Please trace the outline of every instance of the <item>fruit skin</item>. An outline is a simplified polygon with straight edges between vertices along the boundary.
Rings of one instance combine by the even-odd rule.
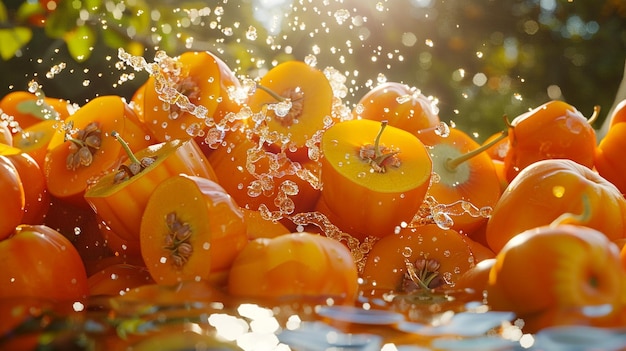
[[[364,240],[367,236],[382,237],[393,234],[396,228],[404,222],[409,223],[422,205],[432,174],[432,162],[423,143],[414,134],[388,125],[380,135],[380,145],[398,151],[399,166],[386,166],[386,170],[382,172],[375,171],[371,163],[361,157],[360,150],[365,146],[372,146],[381,129],[381,123],[370,120],[350,120],[335,124],[324,132],[321,142],[321,148],[323,155],[321,159],[321,176],[323,187],[316,207],[342,230],[360,240]]]
[[[0,242],[0,264],[2,268],[0,272],[0,298],[23,297],[35,297],[57,301],[82,300],[88,296],[87,275],[79,254],[70,241],[57,231],[44,225],[19,225],[12,235]]]
[[[22,181],[16,168],[5,156],[0,159],[0,193],[2,197],[2,201],[0,201],[0,240],[9,236],[17,225],[20,224],[24,215],[25,197],[25,193]]]
[[[524,231],[508,242],[496,256],[496,261],[490,271],[487,292],[488,305],[495,310],[507,310],[515,312],[518,317],[533,320],[533,328],[547,326],[556,323],[567,323],[568,318],[573,318],[583,307],[608,305],[613,308],[612,315],[621,308],[626,274],[620,263],[619,250],[604,234],[594,229],[578,225],[566,224],[553,224],[538,227]],[[588,323],[595,323],[589,319]]]
[[[374,294],[391,292],[398,293],[410,292],[406,285],[407,261],[411,264],[420,260],[435,260],[439,265],[437,269],[429,272],[437,273],[434,283],[428,286],[432,288],[445,289],[454,288],[456,281],[462,273],[474,266],[474,256],[463,235],[452,229],[442,229],[433,223],[422,226],[401,229],[398,233],[387,236],[376,242],[368,254],[361,275],[364,281],[362,289],[369,290]],[[409,288],[413,288],[414,284],[409,284]]]
[[[340,242],[322,235],[303,232],[285,234],[272,238],[260,238],[250,241],[239,254],[233,264],[228,277],[228,292],[234,296],[262,298],[310,297],[329,296],[343,298],[346,303],[352,302],[356,297],[358,282],[357,266],[350,251]]]
[[[536,162],[526,168],[511,182],[494,207],[487,224],[485,235],[489,247],[496,253],[512,238],[522,231],[550,223],[564,213],[582,214],[584,210],[584,197],[588,200],[589,210],[584,221],[578,220],[579,224],[583,224],[604,233],[611,241],[626,236],[626,200],[615,186],[592,170],[569,159],[550,159]]]
[[[415,134],[420,130],[437,127],[440,123],[440,119],[438,114],[439,110],[434,101],[422,94],[419,90],[402,83],[390,81],[377,85],[361,97],[357,105],[352,112],[353,118],[371,119],[377,121],[387,120],[390,125],[407,131],[411,133]]]
[[[24,213],[20,224],[41,224],[50,206],[50,197],[47,190],[44,174],[39,165],[29,154],[21,152],[6,154],[0,149],[0,158],[9,162],[16,168],[24,190]]]
[[[607,132],[598,145],[595,151],[594,158],[594,166],[598,173],[613,184],[624,194],[626,194],[626,162],[624,162],[624,151],[626,148],[626,123],[620,123],[611,124]],[[626,99],[625,104],[624,111],[626,108]],[[626,111],[621,114],[626,115]]]
[[[587,119],[574,107],[562,101],[553,100],[515,118],[511,123],[508,134],[510,142],[510,147],[504,159],[507,179],[509,182],[524,168],[537,161],[547,159],[570,159],[589,168],[593,167],[596,138],[595,131]]]

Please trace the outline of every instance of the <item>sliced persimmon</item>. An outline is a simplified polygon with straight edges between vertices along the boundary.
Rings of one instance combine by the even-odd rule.
[[[323,186],[319,203],[323,200],[329,211],[325,213],[334,224],[344,231],[359,239],[363,239],[368,236],[383,237],[394,233],[395,229],[405,223],[410,223],[422,204],[429,185],[432,171],[432,162],[423,143],[414,135],[404,130],[391,126],[383,127],[380,122],[369,120],[350,120],[335,124],[325,131],[321,141],[322,159],[321,157],[322,170],[321,177]]]
[[[12,117],[12,122],[14,122],[15,132],[45,120],[63,120],[69,116],[73,110],[72,106],[67,100],[47,97],[24,91],[13,91],[4,96],[0,101],[0,110],[7,115]]]
[[[125,158],[126,153],[122,146],[110,134],[115,131],[128,141],[129,146],[132,151],[141,150],[150,144],[149,138],[146,138],[146,131],[139,122],[134,113],[121,97],[111,95],[96,97],[83,106],[74,114],[65,120],[65,127],[58,131],[52,138],[49,144],[49,151],[46,156],[44,170],[49,191],[52,195],[83,206],[87,205],[83,196],[88,185],[99,177],[116,169]]]
[[[43,120],[21,130],[13,136],[13,146],[20,149],[24,152],[28,153],[40,166],[43,169],[48,148],[51,139],[57,131],[57,128],[61,122],[54,120]]]
[[[269,70],[260,80],[256,91],[249,99],[248,104],[255,113],[265,111],[266,115],[265,123],[267,127],[267,135],[261,135],[266,138],[271,134],[278,134],[277,140],[269,145],[275,153],[281,149],[287,151],[291,159],[298,160],[308,159],[307,141],[313,137],[315,133],[326,128],[332,115],[333,93],[331,85],[324,73],[302,61],[292,60],[283,62]]]
[[[140,243],[142,257],[153,279],[159,284],[169,285],[185,281],[209,280],[212,275],[228,270],[237,255],[248,241],[244,217],[239,207],[220,185],[209,179],[181,174],[170,178],[162,182],[155,188],[146,205],[140,228]]]
[[[142,170],[136,174],[127,174],[124,170],[130,169],[132,161],[128,160],[123,163],[119,170],[112,171],[102,177],[95,183],[88,188],[84,195],[85,200],[111,230],[122,238],[131,242],[139,241],[139,232],[141,219],[149,197],[158,184],[167,179],[182,173],[214,180],[217,178],[212,167],[193,139],[184,140],[177,140],[151,145],[135,153],[134,157],[140,162],[144,163]]]
[[[418,290],[441,289],[452,288],[461,275],[475,265],[474,255],[462,235],[451,229],[443,229],[434,224],[429,224],[423,226],[402,229],[398,234],[385,237],[376,242],[368,254],[361,276],[365,283],[362,287],[366,290],[370,289],[377,294],[389,292],[400,293],[406,293]]]
[[[174,139],[188,139],[195,136],[201,131],[205,130],[212,123],[202,119],[209,118],[215,122],[220,120],[228,109],[233,109],[231,104],[235,104],[228,95],[228,86],[239,86],[237,78],[227,65],[216,56],[206,50],[199,52],[186,52],[175,58],[171,58],[160,61],[160,65],[166,65],[157,73],[153,73],[146,83],[143,93],[143,116],[144,122],[158,141],[162,142]],[[187,100],[191,105],[205,109],[206,115],[198,116],[181,107],[183,100]]]

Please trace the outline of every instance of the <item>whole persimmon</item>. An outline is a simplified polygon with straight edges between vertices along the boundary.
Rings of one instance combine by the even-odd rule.
[[[59,301],[82,300],[88,296],[87,274],[80,256],[70,241],[57,231],[44,225],[18,225],[10,236],[0,241],[0,261],[3,267],[0,271],[0,298],[25,297],[34,297]]]
[[[529,165],[537,161],[547,159],[569,159],[592,169],[594,160],[594,152],[596,144],[596,134],[590,122],[597,116],[597,110],[589,120],[573,106],[565,102],[557,100],[552,100],[540,106],[517,117],[511,121],[508,134],[510,147],[504,158],[507,180],[511,181],[519,172]]]
[[[594,166],[598,173],[613,184],[624,194],[626,194],[626,164],[623,153],[626,148],[626,123],[619,123],[611,124],[607,132],[600,141],[595,151],[594,158]],[[622,114],[626,115],[626,111]]]
[[[514,236],[528,229],[549,224],[561,215],[568,213],[582,214],[585,210],[585,200],[589,205],[589,211],[581,219],[572,219],[573,223],[583,224],[604,233],[611,241],[626,236],[626,199],[615,186],[592,170],[570,159],[548,159],[533,163],[520,172],[505,190],[496,204],[487,223],[485,235],[489,247],[496,253]]]
[[[557,222],[524,231],[513,238],[500,250],[490,271],[487,289],[487,302],[491,309],[513,311],[518,317],[527,321],[533,330],[557,324],[582,323],[605,323],[621,309],[625,278],[625,272],[620,262],[619,249],[603,233],[585,226],[569,224],[561,224]],[[609,305],[611,309],[605,315],[596,317],[587,316],[585,321],[583,309]]]
[[[15,166],[7,158],[0,158],[0,194],[2,194],[2,201],[0,201],[0,240],[10,235],[18,224],[20,224],[24,215],[25,195],[23,184],[19,174]]]
[[[341,242],[322,235],[304,232],[284,234],[273,238],[258,238],[249,242],[238,255],[233,264],[228,277],[228,292],[234,296],[263,298],[332,296],[342,299],[346,302],[352,302],[356,297],[358,282],[357,265],[349,249]]]
[[[355,119],[369,119],[377,121],[387,120],[389,125],[402,129],[414,134],[421,130],[436,127],[440,124],[439,111],[436,101],[432,98],[427,97],[417,88],[398,82],[389,81],[375,86],[362,97],[352,111],[352,114]]]

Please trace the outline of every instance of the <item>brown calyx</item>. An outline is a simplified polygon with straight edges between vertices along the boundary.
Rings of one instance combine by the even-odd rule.
[[[381,122],[381,128],[378,133],[373,144],[367,144],[360,147],[358,151],[359,153],[359,158],[369,163],[373,171],[379,173],[383,173],[386,171],[386,167],[390,166],[396,168],[401,166],[401,162],[398,156],[399,150],[394,150],[383,145],[380,145],[380,138],[388,122],[385,120]]]
[[[288,112],[285,116],[281,116],[275,115],[275,119],[284,127],[288,127],[292,125],[302,114],[303,108],[304,94],[299,88],[291,89],[284,92],[281,96],[286,100],[288,99],[291,103],[291,107]]]
[[[114,185],[122,182],[128,180],[141,172],[156,161],[156,156],[150,157],[145,156],[138,162],[132,162],[128,165],[123,164],[119,166],[113,180]]]
[[[169,212],[166,217],[166,223],[169,231],[165,237],[165,242],[164,249],[169,251],[172,264],[177,268],[182,268],[189,259],[193,252],[193,248],[190,242],[192,231],[189,224],[181,221],[178,217],[175,212]]]
[[[75,137],[72,137],[66,134],[66,141],[72,141],[69,147],[70,152],[66,160],[66,166],[68,170],[75,170],[81,166],[87,166],[92,165],[94,153],[100,148],[102,139],[102,132],[99,123],[94,121],[88,124],[85,128],[78,131]],[[73,128],[70,124],[69,129]]]

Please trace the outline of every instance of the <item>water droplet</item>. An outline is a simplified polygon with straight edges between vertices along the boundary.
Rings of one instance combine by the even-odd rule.
[[[258,36],[256,28],[253,26],[249,26],[248,29],[245,34],[247,39],[252,41],[256,40]]]
[[[337,10],[334,14],[334,16],[338,24],[343,24],[349,17],[350,19],[350,13],[348,10],[344,9],[339,9],[341,10]]]
[[[450,128],[446,123],[442,121],[435,127],[434,132],[435,134],[445,138],[446,137],[448,137],[450,133]]]

